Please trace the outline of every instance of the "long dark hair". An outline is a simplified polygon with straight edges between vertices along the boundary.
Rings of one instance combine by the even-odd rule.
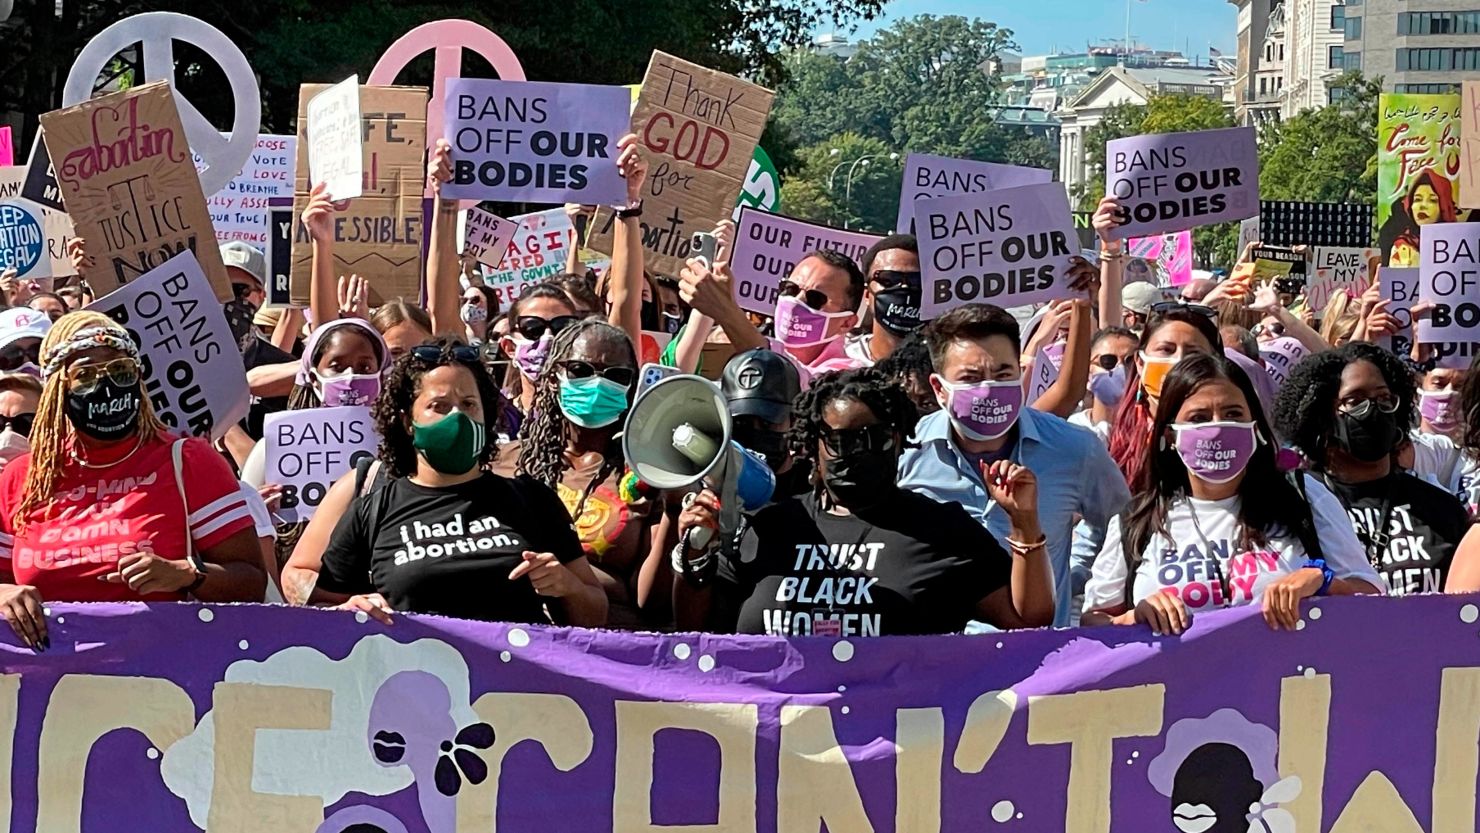
[[[1388,350],[1365,342],[1351,342],[1336,349],[1309,355],[1291,370],[1276,399],[1275,420],[1281,436],[1301,451],[1315,471],[1326,471],[1328,464],[1328,453],[1336,426],[1336,408],[1344,369],[1350,364],[1360,361],[1370,362],[1378,369],[1399,404],[1393,418],[1405,433],[1413,425],[1416,388],[1412,375],[1400,359]]]
[[[437,368],[454,364],[465,368],[473,375],[484,413],[485,445],[479,456],[479,467],[487,467],[496,453],[497,431],[503,405],[502,397],[481,363],[459,361],[452,356],[452,348],[466,346],[461,339],[442,337],[429,343],[440,349],[434,362],[418,357],[415,351],[408,351],[398,359],[385,379],[380,395],[373,405],[371,414],[381,438],[378,455],[392,477],[406,477],[416,472],[416,452],[407,426],[423,376]]]

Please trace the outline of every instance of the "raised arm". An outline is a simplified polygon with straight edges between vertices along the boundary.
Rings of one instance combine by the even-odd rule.
[[[629,217],[615,216],[613,253],[608,284],[610,309],[609,322],[625,331],[635,346],[641,344],[641,313],[643,277],[643,255],[641,231],[639,221],[641,193],[646,179],[648,165],[642,154],[636,134],[627,134],[619,140],[618,170],[626,180]],[[637,211],[630,211],[635,206]]]
[[[716,324],[715,319],[694,308],[679,337],[679,342],[674,351],[675,366],[685,373],[694,373],[698,367],[704,346]],[[727,273],[732,251],[735,229],[735,223],[727,218],[718,223],[714,231],[717,242],[715,269]]]
[[[1098,328],[1123,325],[1122,295],[1125,255],[1125,241],[1111,238],[1111,230],[1115,225],[1114,213],[1120,205],[1114,197],[1107,196],[1101,200],[1093,217],[1092,222],[1100,242],[1100,283],[1098,291]]]
[[[1055,598],[1053,572],[1047,552],[1046,541],[1038,519],[1036,478],[1028,468],[1002,459],[983,469],[983,477],[991,497],[1008,513],[1010,525],[1009,536],[1011,571],[1009,586],[992,591],[978,603],[978,612],[988,623],[1003,629],[1019,629],[1051,626],[1055,615]]]
[[[1058,377],[1050,387],[1031,405],[1035,410],[1054,414],[1062,418],[1070,416],[1083,401],[1088,382],[1091,341],[1093,335],[1090,328],[1091,314],[1087,300],[1076,299],[1070,302],[1070,322],[1068,339]]]
[[[428,184],[433,192],[436,205],[432,214],[426,276],[427,294],[427,309],[432,322],[434,335],[460,335],[464,328],[459,316],[461,289],[459,281],[461,272],[456,243],[458,201],[442,198],[441,185],[451,179],[451,145],[445,138],[437,140],[428,163]]]
[[[334,246],[335,204],[329,197],[325,183],[319,183],[310,193],[308,203],[302,215],[302,221],[311,239],[312,251],[312,263],[309,310],[312,319],[311,328],[339,318],[336,270],[333,251]]]

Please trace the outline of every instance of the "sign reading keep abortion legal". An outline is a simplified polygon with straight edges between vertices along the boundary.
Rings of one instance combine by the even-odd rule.
[[[1106,193],[1120,200],[1115,233],[1119,238],[1142,237],[1253,217],[1259,214],[1258,184],[1259,168],[1254,127],[1136,136],[1112,141],[1106,144]]]

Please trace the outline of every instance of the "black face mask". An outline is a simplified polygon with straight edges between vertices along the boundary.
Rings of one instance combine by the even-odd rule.
[[[874,293],[874,317],[886,330],[897,336],[905,336],[919,328],[922,290],[907,286],[899,286]]]
[[[656,332],[660,331],[660,323],[659,310],[657,304],[652,301],[643,301],[641,307],[641,328],[646,331],[652,332]]]
[[[733,431],[733,439],[743,447],[764,457],[768,466],[775,472],[784,466],[788,457],[785,433],[768,430],[737,422]]]
[[[839,504],[851,510],[865,510],[878,505],[888,499],[896,491],[898,458],[893,450],[881,451],[869,451],[827,460],[824,483],[828,491]]]
[[[1335,443],[1362,462],[1377,462],[1390,455],[1402,435],[1394,414],[1385,413],[1374,406],[1369,406],[1366,414],[1359,418],[1347,413],[1338,413],[1333,434]]]
[[[66,411],[73,428],[85,436],[100,441],[114,441],[124,438],[134,431],[138,424],[142,403],[140,390],[138,384],[128,387],[121,386],[109,378],[104,378],[90,391],[84,394],[68,393],[66,399]]]

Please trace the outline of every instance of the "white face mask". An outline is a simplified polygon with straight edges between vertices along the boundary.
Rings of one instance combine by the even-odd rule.
[[[8,429],[0,432],[0,469],[20,456],[29,452],[29,442],[27,437]]]

